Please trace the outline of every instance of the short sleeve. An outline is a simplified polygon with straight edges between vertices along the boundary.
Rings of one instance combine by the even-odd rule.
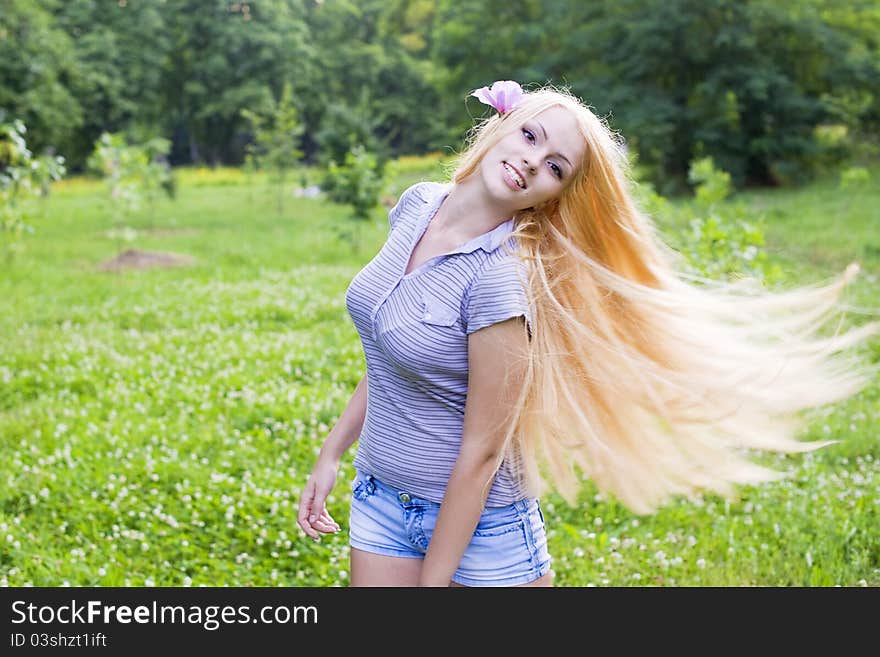
[[[485,327],[518,316],[525,317],[530,334],[532,326],[526,287],[526,266],[514,255],[505,255],[488,264],[480,273],[469,289],[466,306],[467,335]]]

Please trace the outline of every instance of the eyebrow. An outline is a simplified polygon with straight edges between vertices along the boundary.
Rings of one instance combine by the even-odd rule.
[[[540,122],[536,120],[537,125],[539,126],[543,134],[544,140],[547,141],[547,135],[546,131],[544,127]],[[555,153],[567,162],[569,166],[573,169],[574,167],[566,156],[559,152]]]

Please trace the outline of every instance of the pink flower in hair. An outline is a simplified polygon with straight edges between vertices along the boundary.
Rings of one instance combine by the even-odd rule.
[[[509,80],[494,81],[491,87],[483,87],[472,92],[471,95],[476,97],[482,102],[493,107],[501,114],[503,114],[512,109],[517,105],[524,95],[521,87],[517,82]]]

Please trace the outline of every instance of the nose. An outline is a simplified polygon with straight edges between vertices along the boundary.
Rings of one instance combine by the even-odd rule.
[[[529,161],[524,158],[523,161],[524,168],[527,170],[530,175],[534,175],[535,171],[534,166],[529,163]]]

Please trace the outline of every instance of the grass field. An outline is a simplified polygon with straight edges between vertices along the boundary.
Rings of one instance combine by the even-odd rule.
[[[347,210],[321,200],[290,197],[279,216],[276,192],[234,170],[179,172],[179,197],[116,223],[135,229],[131,242],[120,237],[102,184],[65,180],[47,201],[33,202],[35,234],[25,238],[23,251],[1,265],[0,300],[0,585],[335,586],[349,583],[346,531],[316,543],[302,535],[295,521],[298,498],[324,436],[343,409],[364,370],[360,342],[344,306],[344,292],[350,280],[381,246],[387,232],[387,216],[381,209],[359,232],[359,248],[338,236],[350,228]],[[744,490],[737,503],[706,496],[700,503],[673,503],[650,517],[638,517],[587,487],[576,509],[552,495],[543,500],[557,585],[798,586],[880,586],[880,380],[859,396],[816,414],[804,438],[838,438],[840,444],[804,456],[767,458],[790,475],[784,482]],[[864,270],[846,298],[855,306],[880,306],[880,185],[844,192],[833,176],[800,189],[751,192],[735,198],[766,217],[768,252],[784,268],[787,285],[825,281],[856,259]],[[103,272],[98,265],[130,248],[186,254],[196,261],[188,267]],[[329,505],[332,514],[346,529],[353,453],[349,453]],[[414,180],[439,174],[435,163],[404,161],[388,194],[393,197]],[[880,360],[880,343],[869,344],[867,357]],[[657,219],[664,230],[676,230],[674,220]]]

